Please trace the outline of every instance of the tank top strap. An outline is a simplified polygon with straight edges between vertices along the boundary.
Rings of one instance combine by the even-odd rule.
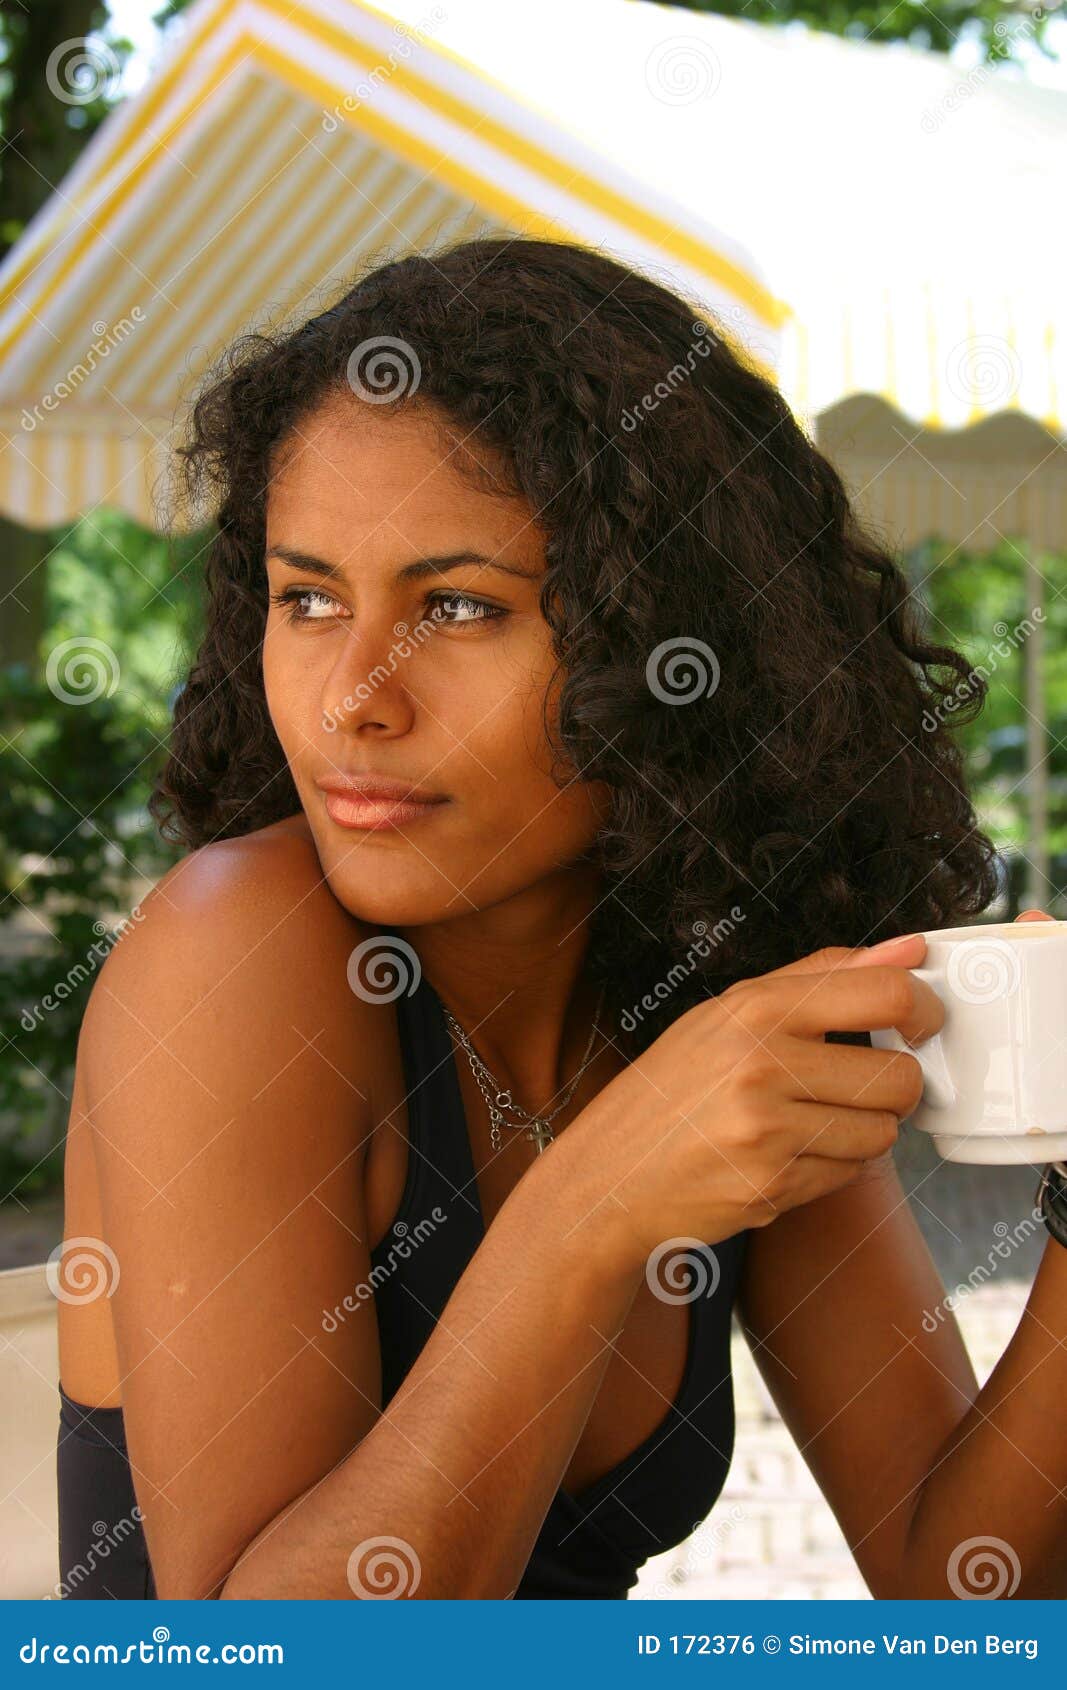
[[[421,1213],[440,1201],[461,1224],[454,1229],[470,1240],[471,1251],[478,1246],[485,1229],[463,1102],[456,1070],[453,1041],[449,1033],[441,1000],[426,976],[420,973],[415,990],[397,999],[397,1021],[404,1074],[408,1120],[408,1174],[402,1211]]]
[[[483,1218],[452,1044],[440,999],[420,969],[413,988],[394,999],[403,1070],[407,1119],[407,1169],[404,1188],[392,1226],[371,1250],[371,1283],[378,1312],[382,1373],[382,1404],[389,1401],[425,1344],[461,1276],[485,1235]]]

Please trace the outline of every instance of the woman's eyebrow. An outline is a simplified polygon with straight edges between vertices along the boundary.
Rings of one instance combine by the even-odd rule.
[[[419,558],[401,567],[396,574],[395,581],[419,579],[471,564],[487,567],[526,580],[537,579],[538,570],[525,570],[471,550],[464,550],[448,554]],[[295,568],[326,578],[343,576],[343,566],[332,565],[313,555],[289,547],[271,546],[266,556],[276,556]]]

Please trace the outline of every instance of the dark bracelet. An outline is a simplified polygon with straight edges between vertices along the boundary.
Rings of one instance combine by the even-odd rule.
[[[1067,1162],[1055,1162],[1045,1165],[1035,1197],[1035,1207],[1039,1208],[1048,1231],[1057,1242],[1067,1248]]]

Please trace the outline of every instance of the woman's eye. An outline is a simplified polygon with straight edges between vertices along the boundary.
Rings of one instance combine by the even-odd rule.
[[[503,609],[458,592],[441,592],[427,598],[427,620],[438,625],[456,625],[490,620],[508,614]],[[285,610],[286,620],[293,623],[305,623],[335,619],[339,607],[337,601],[322,590],[292,587],[270,595],[271,602]]]
[[[271,602],[286,610],[286,619],[291,622],[303,622],[330,619],[331,610],[336,607],[338,602],[320,590],[290,588],[271,595]],[[306,606],[313,601],[318,605],[326,607],[325,614],[308,613]]]
[[[457,623],[489,620],[507,614],[503,609],[458,592],[433,594],[427,601],[431,620],[446,623]],[[460,607],[461,614],[455,614],[452,607]],[[442,610],[446,613],[442,615],[435,614]]]

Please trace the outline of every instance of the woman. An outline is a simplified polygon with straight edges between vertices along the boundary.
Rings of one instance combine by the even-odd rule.
[[[200,396],[185,452],[186,492],[214,499],[207,632],[182,693],[153,815],[190,850],[154,889],[98,977],[83,1025],[67,1158],[66,1237],[99,1241],[108,1295],[59,1300],[63,1413],[59,1457],[63,1588],[80,1596],[369,1598],[623,1597],[643,1559],[684,1539],[719,1496],[733,1449],[729,1324],[732,1309],[876,1596],[943,1596],[953,1548],[978,1533],[1010,1538],[1024,1568],[1019,1596],[1065,1593],[1048,1551],[1062,1538],[1067,1454],[1043,1446],[1040,1410],[1065,1375],[1048,1331],[1063,1325],[1064,1262],[1049,1262],[996,1377],[980,1392],[953,1319],[922,1326],[943,1291],[895,1176],[890,1149],[921,1088],[916,1058],[871,1049],[866,1028],[896,1025],[915,1043],[943,1024],[939,999],[907,971],[922,960],[921,930],[973,918],[994,897],[994,850],[979,831],[938,706],[970,673],[963,657],[922,634],[895,562],[855,524],[838,477],[798,428],[779,394],[680,298],[596,252],[509,236],[384,265],[299,329],[245,340]]]

